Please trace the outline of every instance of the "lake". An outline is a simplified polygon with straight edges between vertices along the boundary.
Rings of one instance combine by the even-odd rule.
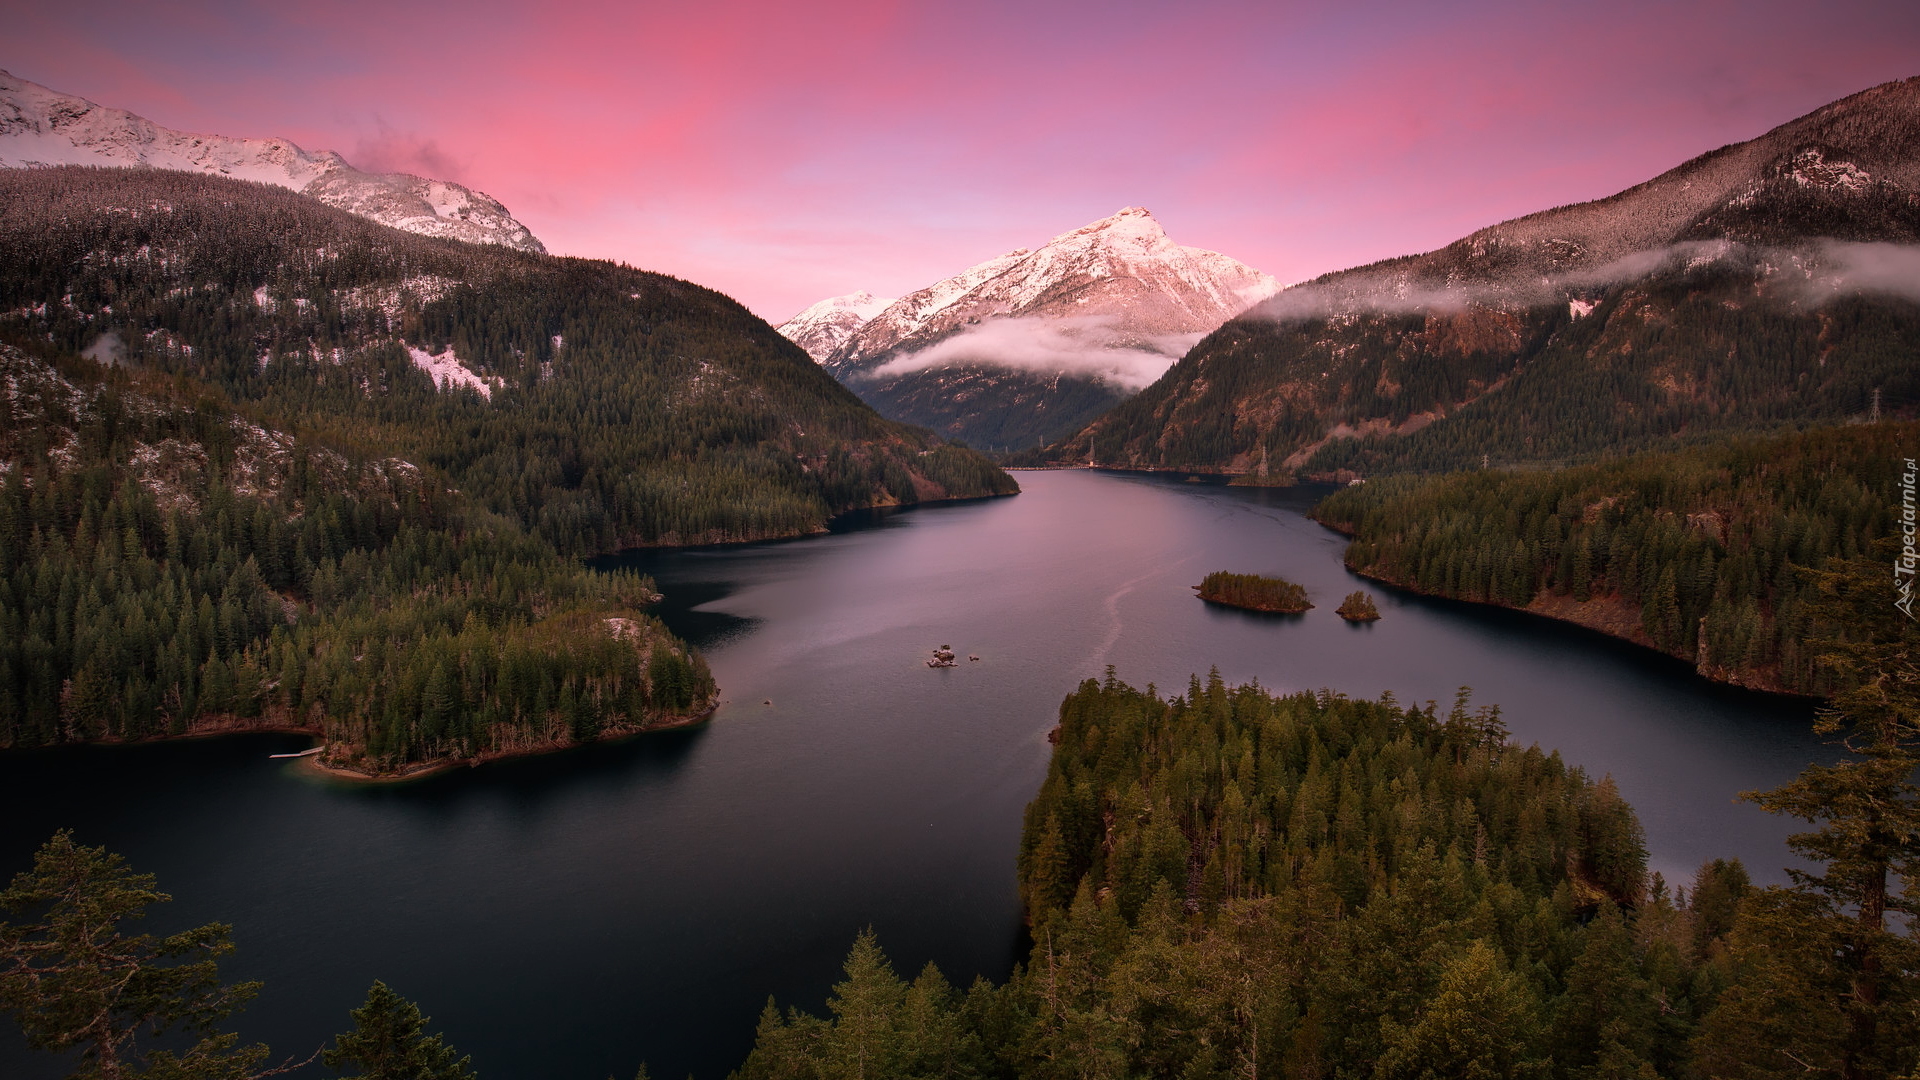
[[[1810,734],[1811,706],[1706,684],[1682,664],[1588,631],[1519,613],[1406,595],[1351,576],[1340,562],[1346,541],[1302,516],[1323,490],[1230,488],[1157,477],[1074,471],[1018,474],[1026,493],[1013,498],[856,516],[827,537],[737,547],[637,553],[601,561],[654,574],[668,624],[706,650],[726,701],[709,724],[387,787],[340,786],[265,757],[307,741],[266,735],[135,746],[0,753],[0,871],[10,876],[57,827],[123,854],[176,898],[149,921],[157,932],[217,919],[232,923],[238,948],[222,970],[267,984],[234,1028],[302,1058],[341,1028],[375,977],[418,1002],[485,1078],[628,1078],[643,1059],[657,1078],[720,1078],[743,1057],[766,997],[818,1010],[854,935],[869,925],[906,976],[932,960],[956,982],[1005,977],[1023,950],[1013,865],[1023,808],[1043,778],[1059,699],[1110,664],[1124,681],[1179,691],[1214,664],[1228,681],[1449,704],[1464,684],[1481,704],[1499,704],[1516,739],[1554,749],[1595,776],[1611,772],[1646,824],[1653,868],[1684,883],[1703,859],[1738,854],[1761,881],[1781,881],[1791,825],[1734,800],[1741,790],[1776,786],[1828,751]],[[1304,585],[1318,607],[1299,617],[1265,616],[1205,605],[1190,590],[1210,570],[1281,574]],[[52,1062],[27,1057],[10,1026],[0,1033],[0,1076],[59,1076]],[[1349,626],[1332,609],[1355,587],[1375,593],[1383,620]],[[946,643],[964,658],[953,669],[927,669],[923,658]]]

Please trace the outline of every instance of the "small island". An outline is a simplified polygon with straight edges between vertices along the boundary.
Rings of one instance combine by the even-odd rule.
[[[1381,616],[1372,597],[1364,591],[1355,591],[1347,596],[1336,612],[1343,618],[1351,622],[1369,622],[1378,620]]]
[[[1281,578],[1247,574],[1236,574],[1222,571],[1208,574],[1200,585],[1194,587],[1201,599],[1209,602],[1264,612],[1291,614],[1303,613],[1313,607],[1303,586]]]

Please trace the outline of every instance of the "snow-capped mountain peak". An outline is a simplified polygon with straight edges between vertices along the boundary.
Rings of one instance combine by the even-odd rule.
[[[1280,288],[1276,280],[1223,254],[1176,244],[1146,208],[1131,206],[1074,230],[1060,234],[1038,249],[1016,249],[900,299],[856,329],[828,363],[839,375],[869,369],[900,353],[921,349],[990,318],[1106,318],[1123,347],[1152,347],[1169,336],[1207,332]]]
[[[1150,382],[1203,335],[1279,289],[1276,280],[1223,254],[1177,244],[1148,210],[1133,205],[1029,249],[1016,249],[910,294],[846,332],[822,364],[886,416],[925,425],[983,446],[1029,445],[1036,435],[1068,429]]]
[[[795,342],[817,361],[824,361],[858,328],[895,302],[895,298],[879,298],[863,290],[827,299],[810,306],[777,327],[778,332]]]
[[[310,152],[283,138],[241,138],[185,132],[163,127],[135,114],[48,89],[0,70],[0,167],[76,165],[153,168],[207,173],[290,188],[339,208],[406,231],[543,252],[542,244],[496,200],[458,184],[403,174],[362,173],[333,151]]]
[[[1057,236],[1050,241],[1050,245],[1073,243],[1078,238],[1098,237],[1101,242],[1113,245],[1135,245],[1144,251],[1172,243],[1161,225],[1145,207],[1131,206],[1122,209],[1114,214]]]

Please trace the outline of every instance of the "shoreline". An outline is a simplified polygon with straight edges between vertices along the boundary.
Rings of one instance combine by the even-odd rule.
[[[1431,591],[1349,563],[1343,555],[1343,566],[1362,578],[1423,597],[1529,614],[1563,624],[1577,626],[1688,666],[1696,676],[1716,685],[1783,698],[1812,702],[1825,701],[1824,696],[1785,688],[1776,678],[1765,672],[1732,669],[1700,662],[1662,649],[1647,639],[1639,624],[1637,614],[1624,609],[1615,596],[1600,597],[1583,603],[1568,595],[1537,593],[1524,607],[1498,601],[1470,599]],[[1341,535],[1353,539],[1357,530],[1308,515],[1310,519]]]
[[[378,785],[404,783],[421,780],[460,768],[477,768],[492,762],[542,756],[577,749],[618,742],[651,734],[696,726],[711,719],[721,704],[717,697],[705,710],[634,730],[609,732],[584,742],[549,743],[522,749],[484,752],[471,757],[442,759],[418,763],[397,773],[368,773],[358,769],[329,764],[322,760],[325,754],[291,760],[292,770],[320,779],[351,785]]]
[[[670,552],[788,542],[822,537],[835,533],[834,524],[852,515],[879,512],[901,512],[920,508],[1015,497],[1022,491],[971,495],[952,495],[936,499],[923,499],[910,503],[875,503],[834,513],[824,523],[807,529],[714,539],[706,538],[687,540],[624,543],[611,549],[575,556],[585,564],[640,552]]]
[[[1309,603],[1302,607],[1274,607],[1245,604],[1197,593],[1196,597],[1206,603],[1222,607],[1270,615],[1301,615],[1310,610],[1314,609],[1315,605]]]
[[[423,779],[461,767],[474,768],[496,761],[540,756],[696,726],[711,720],[722,703],[717,696],[704,710],[637,729],[610,732],[584,742],[548,743],[523,749],[485,752],[471,757],[439,759],[418,763],[398,773],[375,773],[323,763],[319,754],[280,759],[295,771],[312,777],[353,784],[389,784]],[[15,751],[62,750],[81,748],[126,748],[249,735],[300,735],[324,741],[324,732],[319,727],[265,721],[260,723],[231,723],[193,728],[185,732],[134,739],[117,738],[55,743],[45,746],[0,748],[0,753]]]

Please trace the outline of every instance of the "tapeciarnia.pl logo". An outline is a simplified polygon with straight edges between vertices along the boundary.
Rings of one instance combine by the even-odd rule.
[[[1895,606],[1911,619],[1916,618],[1913,609],[1914,596],[1913,591],[1917,565],[1920,561],[1920,555],[1916,551],[1916,476],[1920,471],[1915,459],[1906,457],[1901,478],[1902,501],[1900,519],[1902,551],[1894,560],[1894,573],[1897,596]]]

